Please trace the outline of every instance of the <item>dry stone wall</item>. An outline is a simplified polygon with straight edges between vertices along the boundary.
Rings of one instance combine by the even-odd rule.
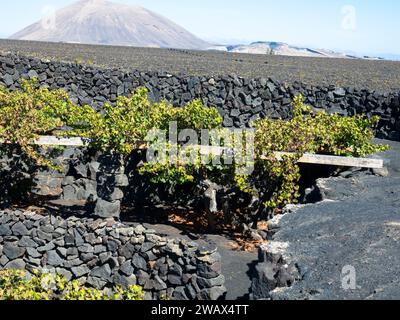
[[[224,285],[225,279],[221,272],[221,259],[214,245],[200,246],[196,243],[177,239],[168,239],[147,228],[140,224],[128,225],[116,222],[112,219],[95,219],[72,217],[65,219],[61,217],[21,211],[6,210],[0,212],[0,269],[23,269],[30,272],[37,270],[64,275],[68,280],[77,279],[90,286],[106,290],[114,285],[128,286],[137,284],[143,287],[146,293],[146,299],[169,298],[179,300],[215,300],[223,298],[226,291]]]

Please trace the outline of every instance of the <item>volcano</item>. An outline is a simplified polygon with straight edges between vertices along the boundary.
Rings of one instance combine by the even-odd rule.
[[[55,42],[128,46],[186,49],[206,49],[210,45],[168,19],[143,7],[120,4],[104,0],[82,0],[55,12],[53,16],[47,17],[31,25],[11,36],[10,39]]]

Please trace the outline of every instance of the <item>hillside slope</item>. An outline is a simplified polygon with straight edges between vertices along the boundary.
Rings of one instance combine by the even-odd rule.
[[[209,45],[173,22],[153,12],[141,7],[114,3],[103,0],[81,0],[56,12],[55,16],[54,25],[40,21],[33,24],[11,36],[11,39],[43,41],[94,44],[119,45],[147,47],[198,49],[206,49]]]

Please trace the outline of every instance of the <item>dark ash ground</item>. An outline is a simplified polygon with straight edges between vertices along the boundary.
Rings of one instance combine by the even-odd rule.
[[[278,224],[280,228],[273,241],[287,243],[286,255],[294,262],[298,264],[305,278],[288,289],[278,289],[272,294],[272,298],[278,300],[295,299],[338,300],[400,299],[400,154],[400,143],[390,143],[393,149],[385,154],[384,158],[391,161],[389,165],[390,177],[380,177],[363,174],[357,174],[350,178],[333,178],[325,180],[324,187],[330,200],[294,209],[292,213],[283,216]],[[342,268],[348,265],[355,267],[357,290],[344,290],[342,286]]]
[[[383,91],[391,91],[400,90],[400,62],[386,61],[376,61],[341,59],[309,58],[227,53],[183,50],[104,46],[52,43],[6,40],[0,40],[0,52],[18,52],[25,55],[95,65],[106,68],[124,69],[146,71],[158,71],[163,70],[175,74],[183,73],[188,75],[207,76],[234,74],[247,78],[271,77],[283,82],[291,83],[297,81],[314,85],[335,85],[341,87],[351,87]]]

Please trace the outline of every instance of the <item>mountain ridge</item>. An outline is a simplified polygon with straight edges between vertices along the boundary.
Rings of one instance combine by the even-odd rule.
[[[283,42],[267,41],[259,41],[248,44],[237,44],[229,45],[211,44],[197,37],[172,21],[143,7],[117,3],[106,0],[81,0],[56,11],[53,24],[45,19],[39,21],[12,35],[9,39],[84,44],[164,48],[203,50],[215,50],[236,53],[261,54],[300,57],[341,58],[351,59],[384,60],[384,58],[351,54],[338,52],[332,50],[295,46]]]
[[[234,53],[263,54],[274,55],[306,57],[329,58],[363,59],[376,60],[381,60],[384,58],[368,56],[359,56],[352,54],[348,54],[326,49],[317,49],[290,45],[284,42],[266,41],[257,41],[246,45],[242,44],[232,45],[216,45],[209,49]]]

